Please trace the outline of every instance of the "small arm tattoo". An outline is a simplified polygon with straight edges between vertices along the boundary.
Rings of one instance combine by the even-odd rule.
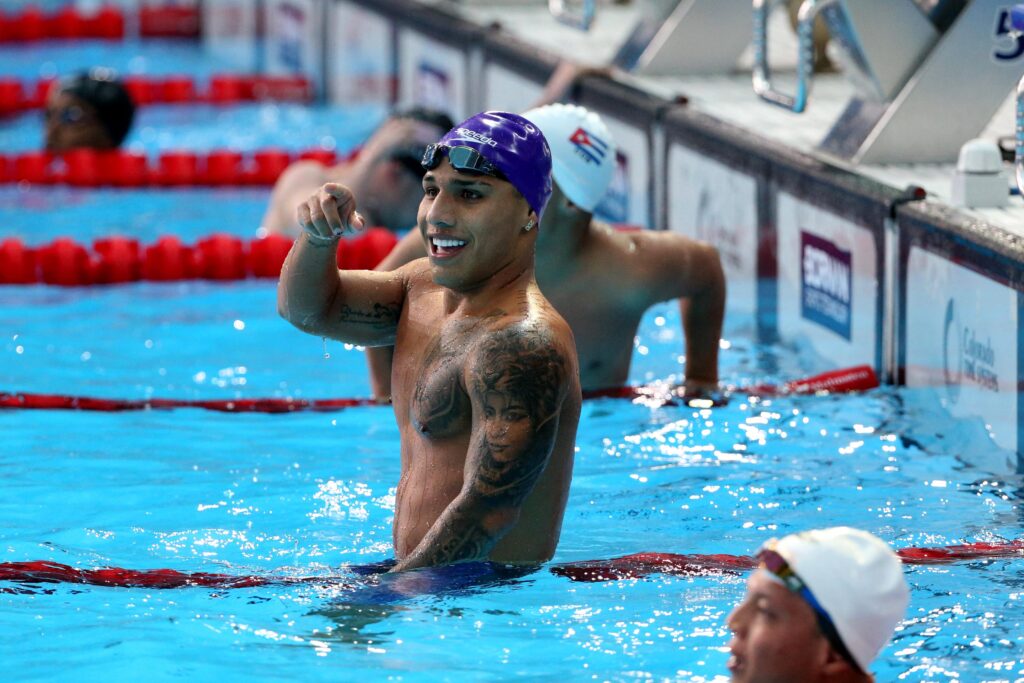
[[[397,304],[382,304],[378,303],[373,305],[372,310],[357,309],[347,305],[341,307],[340,316],[341,322],[351,324],[364,324],[374,329],[386,329],[394,326],[398,322],[401,311],[401,306]]]

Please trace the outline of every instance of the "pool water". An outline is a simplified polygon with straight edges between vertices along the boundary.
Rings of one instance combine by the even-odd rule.
[[[83,568],[114,566],[314,578],[309,582],[240,589],[162,589],[0,583],[0,655],[8,678],[20,680],[355,680],[452,681],[509,679],[726,681],[726,615],[743,595],[745,576],[730,574],[579,583],[541,569],[525,576],[473,583],[428,570],[386,580],[358,576],[351,567],[389,559],[395,488],[399,474],[397,429],[387,407],[364,407],[328,413],[226,414],[192,409],[117,413],[0,410],[0,561],[48,560]],[[614,399],[586,401],[581,418],[575,472],[560,545],[552,564],[615,557],[636,551],[751,554],[765,538],[822,525],[849,524],[870,530],[898,547],[1017,539],[1022,523],[1021,478],[977,425],[944,420],[931,391],[883,388],[861,394],[752,399],[739,392],[722,408],[652,407]],[[119,398],[365,397],[369,391],[361,350],[299,333],[277,317],[274,282],[252,280],[225,284],[194,282],[86,288],[0,287],[0,391],[62,393]],[[1018,559],[907,567],[912,603],[903,624],[874,667],[879,681],[1024,681],[1024,561]],[[0,237],[17,236],[37,245],[67,234],[82,242],[108,234],[132,234],[147,242],[166,232],[191,240],[216,231],[253,235],[269,190],[85,190],[7,187],[0,190]],[[780,382],[828,369],[799,346],[757,342],[754,320],[730,313],[723,336],[722,379],[728,385]],[[677,307],[666,303],[650,310],[636,339],[631,383],[680,379],[682,346]],[[267,137],[243,143],[261,146],[293,134],[269,125]],[[20,118],[17,145],[39,133]],[[312,115],[345,122],[346,112],[327,109]],[[202,117],[180,128],[202,139]]]
[[[113,566],[324,578],[311,584],[240,589],[123,589],[61,584],[5,585],[23,592],[0,593],[0,650],[6,670],[25,680],[79,670],[88,678],[170,680],[178,679],[323,680],[367,674],[375,680],[473,680],[522,676],[527,678],[725,680],[725,616],[742,595],[744,576],[666,577],[603,583],[576,583],[545,570],[492,585],[449,587],[443,575],[413,586],[383,587],[354,576],[345,566],[387,560],[398,470],[398,435],[389,408],[369,407],[326,413],[259,415],[180,410],[110,414],[40,411],[0,412],[0,459],[5,495],[0,498],[0,561],[44,559],[84,568]],[[606,558],[642,551],[750,554],[766,537],[828,523],[866,527],[899,547],[1014,538],[1021,523],[1019,476],[992,476],[953,454],[920,450],[914,432],[932,429],[908,407],[906,390],[880,389],[861,395],[806,396],[754,401],[737,394],[726,407],[700,411],[678,406],[651,408],[612,398],[586,402],[580,426],[576,471],[556,562]],[[275,316],[273,283],[252,281],[225,285],[198,283],[91,288],[7,287],[0,290],[0,375],[4,389],[126,397],[363,396],[368,390],[360,350],[331,342],[325,359],[321,340],[297,332]],[[913,596],[906,622],[875,668],[880,680],[1021,680],[1023,561],[999,560],[907,569]],[[673,377],[681,347],[676,307],[662,304],[648,313],[638,339],[633,381]],[[766,360],[780,380],[818,369],[800,367],[786,348],[741,341],[747,322],[729,319],[722,359],[724,380],[741,385]]]

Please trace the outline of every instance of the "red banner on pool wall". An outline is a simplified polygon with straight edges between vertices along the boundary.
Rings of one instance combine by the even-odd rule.
[[[26,284],[41,283],[66,286],[105,285],[138,281],[171,281],[197,279],[224,281],[245,279],[249,277],[276,278],[293,242],[291,238],[274,235],[247,241],[233,235],[215,234],[198,240],[194,245],[185,245],[178,237],[166,236],[151,245],[143,246],[134,238],[115,236],[95,240],[90,248],[79,244],[70,238],[59,238],[41,247],[31,248],[15,237],[0,241],[0,284]],[[395,234],[383,228],[372,228],[355,238],[342,240],[338,247],[338,267],[344,269],[372,269],[388,254],[397,242]]]

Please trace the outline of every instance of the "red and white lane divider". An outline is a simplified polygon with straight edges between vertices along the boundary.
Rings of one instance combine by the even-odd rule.
[[[183,150],[162,151],[153,162],[146,154],[121,150],[106,151],[79,148],[58,156],[41,150],[8,156],[0,154],[0,183],[21,183],[33,185],[67,184],[78,187],[204,187],[270,186],[293,161],[303,159],[330,165],[351,157],[340,159],[333,151],[316,148],[293,154],[283,149],[265,149],[244,153],[231,150],[215,150],[205,153]]]
[[[350,407],[387,405],[371,398],[298,399],[292,398],[271,398],[208,400],[164,399],[109,399],[71,395],[13,392],[0,394],[0,409],[73,410],[107,412],[193,408],[224,412],[255,413],[288,413],[304,411],[335,411]],[[801,393],[864,391],[878,386],[878,381],[870,367],[862,366],[825,373],[777,387],[760,386],[760,395],[773,395]],[[649,401],[655,400],[665,405],[686,402],[676,390],[660,391],[657,387],[621,387],[615,390],[583,391],[583,399],[606,398],[610,397]],[[844,383],[838,380],[847,376],[851,381]]]
[[[236,575],[200,572],[185,572],[169,569],[136,570],[114,567],[83,569],[60,563],[45,561],[0,562],[0,581],[24,584],[41,584],[64,583],[112,587],[167,589],[198,587],[229,589],[294,584],[328,584],[339,579],[327,577],[292,577],[277,575]],[[746,572],[758,566],[754,557],[726,554],[680,554],[647,552],[610,559],[558,564],[549,568],[553,574],[579,582],[601,582],[639,579],[654,573],[687,576]],[[999,543],[986,542],[937,547],[912,547],[896,551],[905,564],[947,564],[964,561],[994,559],[1024,559],[1024,539]],[[0,587],[0,592],[18,592],[18,590]]]
[[[92,39],[119,40],[125,37],[125,15],[121,8],[114,4],[105,4],[93,11],[80,11],[73,3],[53,12],[47,12],[38,6],[29,4],[16,13],[0,12],[0,43],[69,39]],[[197,2],[187,6],[181,3],[162,5],[147,3],[139,7],[137,17],[139,37],[199,38],[201,16]]]
[[[315,95],[313,85],[307,78],[299,76],[278,76],[247,74],[216,74],[204,84],[186,75],[159,76],[133,75],[126,76],[123,81],[136,107],[157,104],[198,104],[233,105],[244,102],[267,101],[310,103]],[[0,77],[0,116],[43,108],[54,79],[44,79],[28,83],[13,77]]]
[[[42,283],[67,286],[104,285],[141,281],[172,281],[198,279],[226,281],[250,278],[276,278],[294,240],[278,235],[248,240],[225,234],[215,234],[198,240],[194,245],[187,245],[175,236],[164,236],[152,245],[142,246],[137,239],[114,236],[95,240],[89,248],[69,238],[59,238],[41,247],[31,248],[15,237],[0,241],[0,285]],[[388,254],[397,242],[395,234],[383,228],[372,228],[356,237],[340,241],[338,249],[338,266],[345,270],[372,269]]]

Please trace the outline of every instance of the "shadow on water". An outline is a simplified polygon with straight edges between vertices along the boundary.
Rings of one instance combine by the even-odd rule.
[[[344,595],[315,610],[310,611],[308,615],[325,617],[336,625],[323,635],[333,641],[362,647],[386,642],[395,631],[390,630],[369,632],[370,627],[386,621],[393,616],[418,607],[444,614],[460,615],[460,607],[441,604],[447,599],[477,595],[496,589],[505,589],[531,583],[523,580],[540,569],[541,565],[507,565],[489,562],[472,562],[393,573],[387,573],[394,560],[350,568],[360,579],[345,589]]]

